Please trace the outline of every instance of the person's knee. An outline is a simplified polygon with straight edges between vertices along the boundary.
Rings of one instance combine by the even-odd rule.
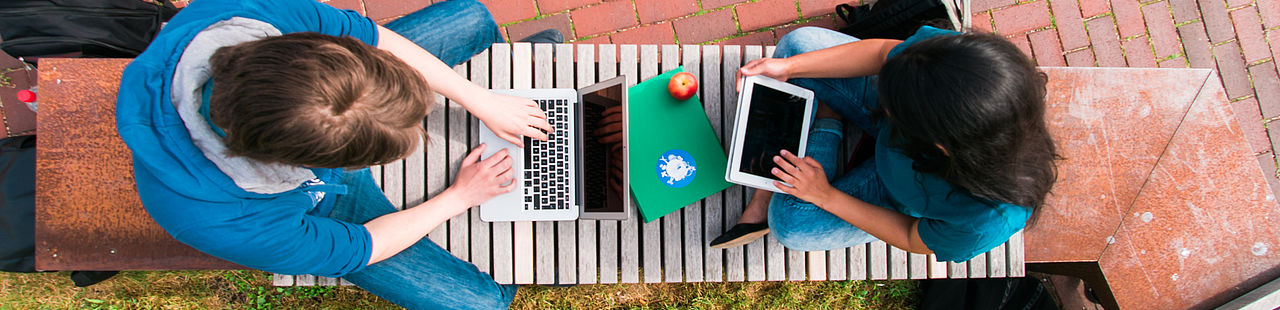
[[[452,18],[468,21],[471,23],[466,27],[475,30],[471,33],[483,37],[478,39],[495,41],[500,40],[500,35],[496,39],[489,37],[499,34],[498,26],[489,9],[482,3],[476,0],[450,0],[439,4],[451,5],[455,6],[454,11],[458,13]]]
[[[830,30],[818,27],[807,26],[796,29],[779,39],[774,55],[775,58],[784,58],[819,49],[819,45],[823,43],[823,38]]]

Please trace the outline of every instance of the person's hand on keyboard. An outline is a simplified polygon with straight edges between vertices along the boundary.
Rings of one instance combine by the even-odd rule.
[[[492,130],[498,137],[510,142],[521,148],[525,147],[522,137],[526,137],[546,141],[549,133],[554,131],[553,127],[548,123],[546,114],[535,102],[530,99],[487,92],[488,97],[475,104],[470,105],[472,113]]]
[[[482,160],[480,158],[486,147],[483,143],[470,152],[462,161],[458,172],[452,185],[441,196],[448,194],[465,203],[468,208],[476,206],[498,195],[509,192],[518,186],[513,180],[512,161],[505,148]]]

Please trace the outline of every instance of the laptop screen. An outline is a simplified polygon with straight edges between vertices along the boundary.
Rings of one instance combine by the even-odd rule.
[[[623,85],[619,83],[594,92],[582,94],[583,108],[583,153],[584,181],[579,185],[583,187],[583,207],[585,212],[625,212],[622,191],[624,185],[622,135],[622,115],[621,107],[622,103]]]

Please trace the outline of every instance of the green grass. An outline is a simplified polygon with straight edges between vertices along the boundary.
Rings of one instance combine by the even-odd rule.
[[[272,287],[268,273],[257,271],[132,271],[122,273],[111,279],[87,288],[77,288],[72,285],[67,272],[31,274],[0,273],[0,309],[191,309],[195,308],[270,309],[392,309],[396,306],[356,287]],[[512,309],[795,309],[909,309],[914,307],[919,291],[915,281],[830,281],[826,282],[787,282],[581,285],[569,287],[523,286],[513,304]]]

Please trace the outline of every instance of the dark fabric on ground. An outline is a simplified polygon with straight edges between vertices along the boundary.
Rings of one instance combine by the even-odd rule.
[[[0,140],[0,270],[14,272],[35,272],[34,263],[34,208],[35,136],[19,136]]]
[[[990,309],[1031,310],[1056,310],[1057,306],[1046,289],[1037,279],[1029,277],[1017,278],[975,279],[946,279],[921,281],[922,295],[919,310]]]

